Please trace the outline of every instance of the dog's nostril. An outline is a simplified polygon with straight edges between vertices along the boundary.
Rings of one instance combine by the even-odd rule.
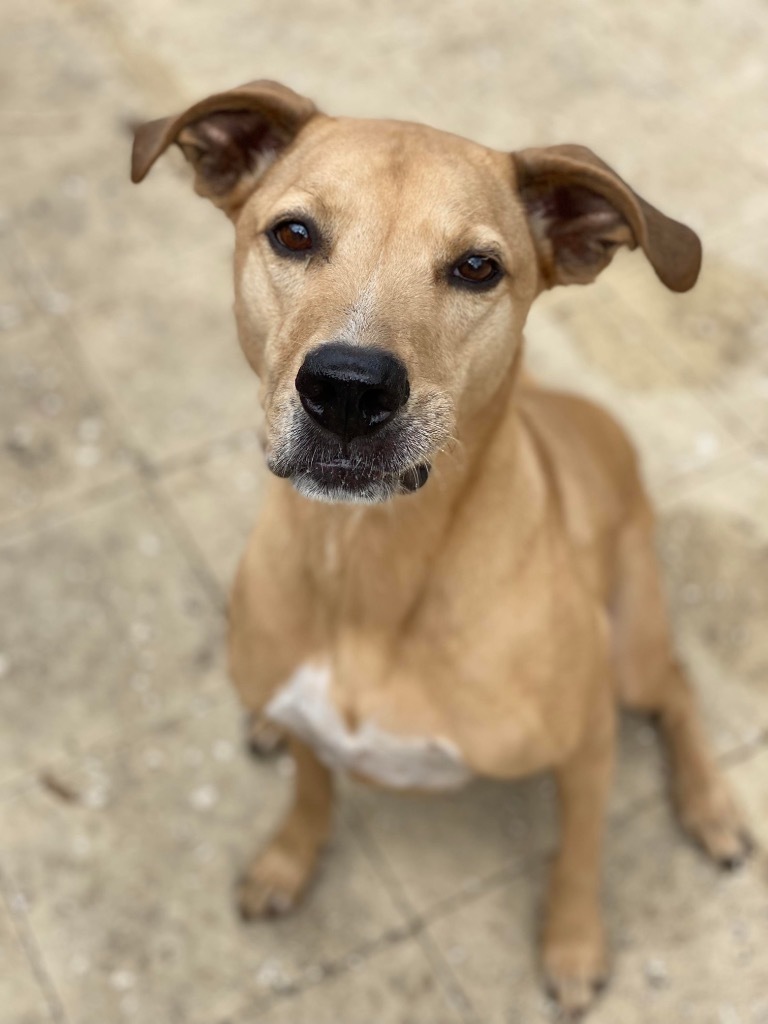
[[[332,396],[332,386],[316,377],[307,376],[302,382],[301,390],[301,394],[306,398],[319,403],[329,400]]]
[[[319,378],[307,375],[300,382],[297,378],[297,387],[304,407],[309,407],[313,413],[321,414],[324,408],[335,401],[335,389],[334,385]]]
[[[393,392],[383,389],[372,389],[362,394],[359,403],[359,411],[363,418],[373,426],[381,425],[393,416],[401,404],[398,398]]]

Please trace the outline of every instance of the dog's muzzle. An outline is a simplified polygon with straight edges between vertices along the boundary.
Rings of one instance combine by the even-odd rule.
[[[307,496],[333,501],[379,502],[398,494],[415,492],[427,482],[430,470],[429,462],[409,457],[407,411],[410,389],[406,366],[394,356],[378,348],[353,346],[341,343],[326,343],[308,353],[297,375],[295,385],[301,407],[295,426],[291,455],[274,461],[269,467],[279,475],[290,477],[297,488]]]

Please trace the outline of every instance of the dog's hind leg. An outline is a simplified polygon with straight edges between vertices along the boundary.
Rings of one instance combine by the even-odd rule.
[[[739,811],[713,755],[703,729],[694,694],[685,672],[676,657],[669,630],[663,590],[655,549],[652,513],[646,505],[635,519],[625,527],[619,544],[618,577],[614,609],[614,646],[620,700],[628,709],[657,717],[667,749],[671,771],[672,790],[682,825],[719,864],[729,868],[738,865],[749,852],[750,842]]]
[[[333,799],[333,785],[331,773],[305,744],[291,738],[289,745],[295,764],[295,788],[293,802],[280,828],[264,850],[254,860],[239,885],[238,902],[241,915],[247,920],[263,916],[276,916],[289,912],[300,899],[311,879],[320,853],[328,838],[332,821]]]

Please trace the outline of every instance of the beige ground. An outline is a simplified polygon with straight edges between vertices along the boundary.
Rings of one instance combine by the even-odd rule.
[[[237,0],[3,0],[0,18],[0,834],[0,1021],[4,1024],[255,1024],[536,1024],[552,1014],[539,992],[532,944],[542,876],[554,836],[551,788],[541,779],[512,788],[481,784],[451,799],[402,799],[348,787],[334,847],[309,904],[292,921],[244,928],[234,917],[230,895],[236,872],[275,821],[289,786],[286,764],[253,765],[241,746],[241,720],[222,668],[223,597],[248,526],[256,515],[263,474],[253,436],[255,386],[236,348],[230,308],[229,225],[191,193],[178,162],[160,166],[141,190],[128,185],[126,119],[158,116],[215,89],[260,76],[281,77],[331,111],[419,118],[502,147],[561,141],[587,142],[657,205],[699,229],[708,255],[702,282],[689,297],[665,294],[638,256],[626,256],[591,290],[567,290],[543,300],[530,324],[531,363],[548,377],[598,396],[625,418],[640,446],[662,515],[661,541],[681,646],[697,676],[716,744],[764,842],[768,843],[768,15],[763,0],[646,1],[554,0],[303,0],[297,3]],[[768,879],[761,859],[735,877],[720,877],[679,835],[663,796],[660,760],[648,726],[628,723],[612,815],[605,896],[615,955],[614,983],[592,1019],[598,1024],[765,1024],[768,1020]]]

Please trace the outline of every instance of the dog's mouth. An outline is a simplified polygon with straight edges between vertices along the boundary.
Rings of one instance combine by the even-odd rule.
[[[431,460],[415,446],[406,443],[402,435],[398,438],[382,436],[373,443],[340,443],[310,432],[303,432],[294,442],[267,457],[268,468],[276,475],[290,480],[294,487],[304,496],[328,502],[379,503],[397,496],[415,493],[427,483],[431,470]]]
[[[340,488],[353,491],[360,491],[383,483],[396,487],[400,493],[412,493],[418,490],[427,482],[431,469],[431,464],[424,462],[400,472],[378,474],[369,470],[358,462],[347,460],[338,460],[333,462],[319,463],[305,471],[319,484],[331,488]]]
[[[430,462],[421,462],[405,469],[388,472],[377,470],[362,460],[341,458],[310,463],[287,474],[281,473],[277,475],[287,475],[298,491],[307,497],[330,502],[379,503],[398,495],[411,494],[421,489],[429,478],[431,467]]]

